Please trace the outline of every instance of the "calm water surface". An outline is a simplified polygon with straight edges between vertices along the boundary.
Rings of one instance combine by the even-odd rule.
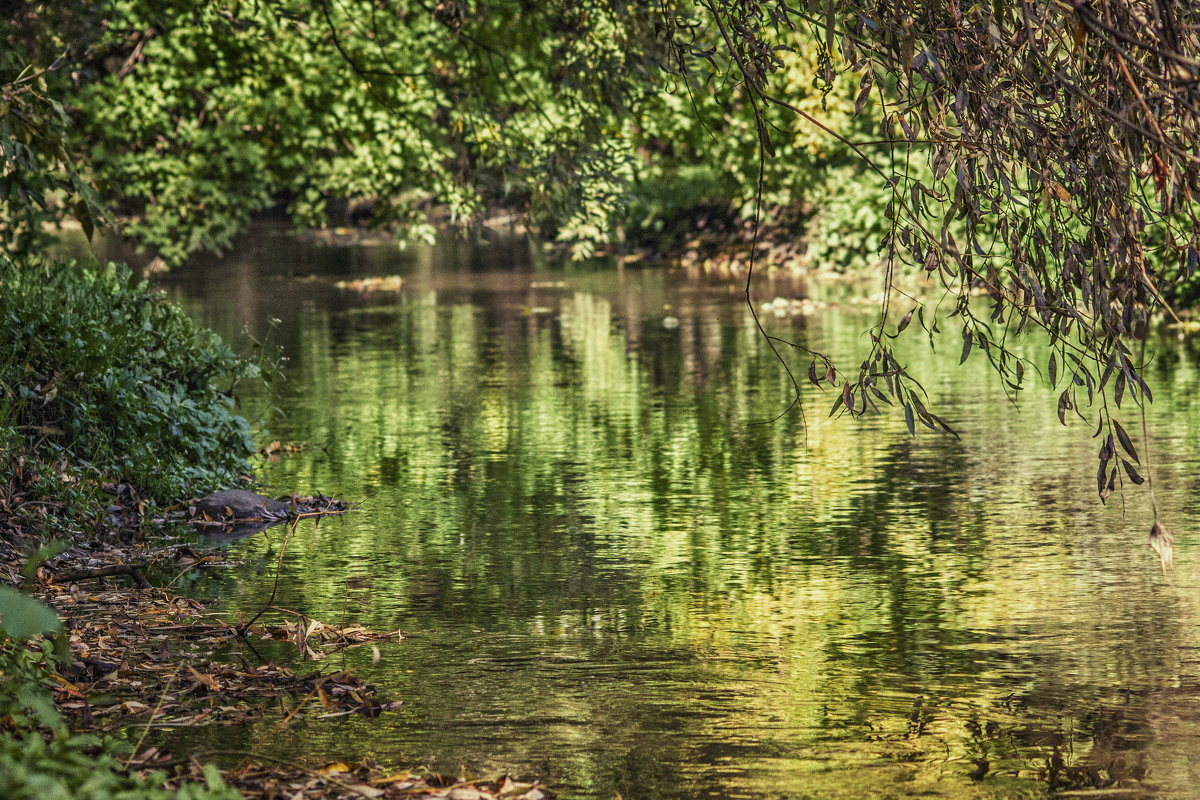
[[[1132,797],[1192,798],[1200,781],[1200,569],[1192,528],[1200,466],[1197,352],[1172,338],[1157,341],[1154,476],[1158,503],[1178,539],[1175,568],[1164,577],[1148,544],[1149,498],[1138,489],[1101,507],[1094,491],[1095,444],[1083,423],[1059,427],[1048,390],[1036,388],[1014,409],[978,355],[959,368],[951,335],[943,358],[914,343],[908,362],[925,377],[932,405],[963,433],[960,440],[905,431],[902,414],[827,421],[831,396],[804,389],[806,420],[786,414],[791,388],[736,295],[653,271],[534,270],[517,247],[447,248],[436,253],[303,247],[284,236],[263,236],[230,259],[169,277],[166,288],[202,320],[231,338],[280,319],[272,335],[290,358],[270,436],[306,447],[262,469],[270,493],[327,493],[362,502],[351,515],[301,524],[285,552],[278,604],[330,623],[349,621],[405,634],[372,666],[369,648],[347,652],[343,660],[403,706],[379,719],[308,720],[191,733],[202,746],[251,749],[315,765],[341,758],[485,777],[539,778],[568,798],[1008,798],[1049,796],[1048,767],[1063,788],[1081,791],[1118,784]],[[258,610],[269,597],[282,529],[230,545],[245,567],[194,588],[230,617]],[[845,309],[769,321],[774,332],[857,362],[870,318]],[[404,276],[400,293],[365,298],[333,282],[384,273]],[[764,300],[787,288],[761,284]]]

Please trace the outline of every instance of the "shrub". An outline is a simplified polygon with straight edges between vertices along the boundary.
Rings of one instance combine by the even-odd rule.
[[[84,734],[69,735],[60,731],[47,739],[32,731],[0,737],[0,795],[9,800],[173,800],[240,800],[240,794],[225,784],[218,770],[210,765],[205,770],[205,784],[186,784],[174,792],[162,786],[166,775],[155,773],[144,779],[125,772],[110,749],[119,743],[110,738]]]
[[[864,166],[855,164],[836,167],[829,170],[824,181],[811,197],[818,209],[806,229],[809,262],[815,267],[841,273],[862,274],[875,271],[884,257],[880,243],[890,224],[882,212],[892,194],[881,177]]]
[[[245,471],[254,447],[249,424],[233,410],[232,389],[242,379],[259,377],[257,367],[241,360],[211,332],[197,327],[180,309],[153,292],[125,266],[27,260],[20,264],[0,257],[0,474],[42,494],[71,483],[97,485],[102,479],[127,484],[154,501],[164,502],[230,485]]]

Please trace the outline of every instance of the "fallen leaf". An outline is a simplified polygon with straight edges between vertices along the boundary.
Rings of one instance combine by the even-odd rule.
[[[343,762],[332,762],[316,770],[318,774],[324,775],[348,773],[356,771],[362,765],[353,765]]]

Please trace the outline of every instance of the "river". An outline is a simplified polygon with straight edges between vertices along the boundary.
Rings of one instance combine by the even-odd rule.
[[[335,495],[361,504],[352,514],[299,525],[283,556],[278,604],[327,623],[354,622],[405,637],[381,646],[377,664],[369,647],[326,658],[328,668],[351,667],[402,706],[376,719],[317,719],[185,732],[189,745],[248,749],[314,766],[340,759],[477,776],[539,779],[564,798],[1020,798],[1124,788],[1087,797],[1193,798],[1200,779],[1200,566],[1192,533],[1200,468],[1197,348],[1169,335],[1154,339],[1153,474],[1158,509],[1177,537],[1174,566],[1164,574],[1148,544],[1150,497],[1143,485],[1100,504],[1095,491],[1096,443],[1085,423],[1058,424],[1052,393],[1035,379],[1015,406],[978,352],[959,367],[960,340],[953,332],[935,354],[917,333],[902,352],[929,392],[928,405],[961,432],[958,440],[920,428],[910,437],[901,411],[828,419],[833,393],[802,387],[803,415],[788,410],[792,386],[755,326],[739,293],[657,269],[544,266],[514,243],[415,249],[318,247],[262,230],[231,256],[167,275],[162,285],[197,318],[235,342],[246,329],[284,347],[287,379],[277,384],[269,438],[304,447],[261,467],[266,492]],[[229,618],[258,611],[270,594],[284,528],[228,545],[242,568],[199,581],[191,588]],[[773,333],[858,363],[872,316],[858,306],[833,303],[796,316],[765,315]],[[399,292],[362,294],[334,283],[380,274],[401,276]],[[762,280],[760,302],[791,290]],[[263,646],[272,659],[296,658],[283,645]]]

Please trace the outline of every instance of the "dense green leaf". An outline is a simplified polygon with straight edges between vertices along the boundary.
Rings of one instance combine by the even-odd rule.
[[[53,633],[61,629],[61,624],[53,611],[38,601],[8,586],[0,584],[0,627],[7,636],[19,641],[27,640],[41,634]]]

